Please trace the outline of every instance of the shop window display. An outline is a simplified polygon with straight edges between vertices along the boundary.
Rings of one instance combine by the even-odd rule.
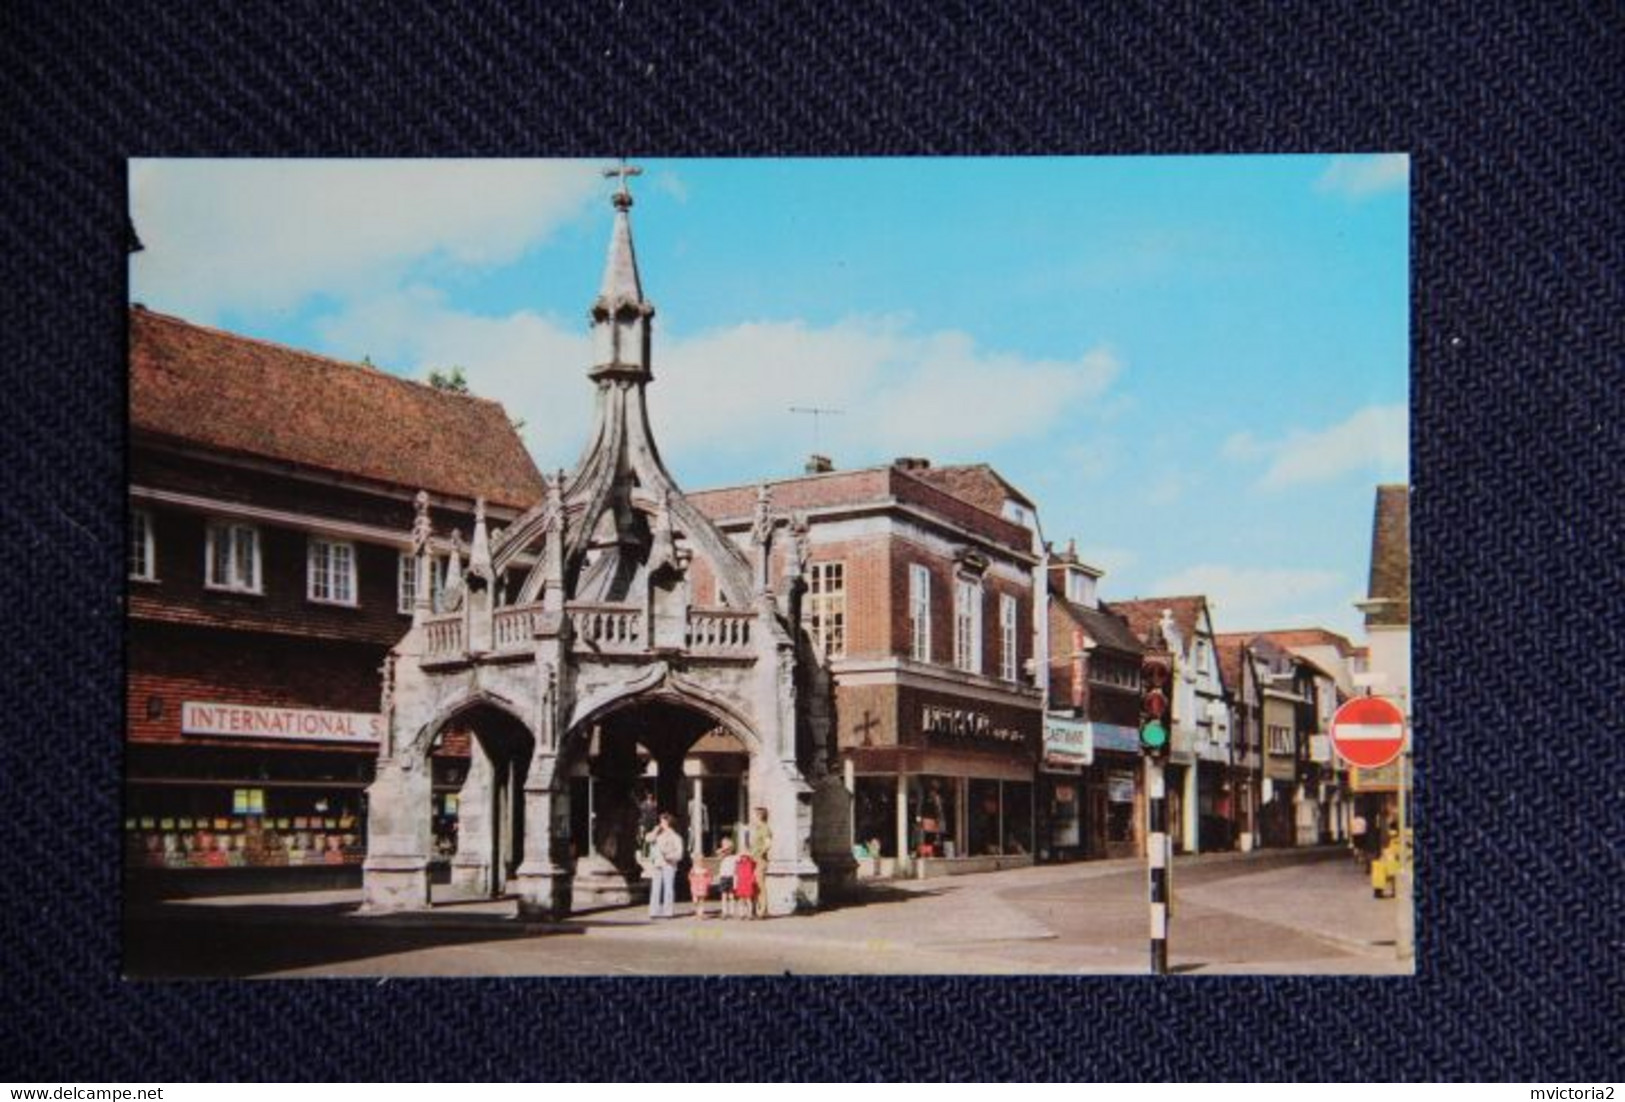
[[[1050,847],[1057,849],[1073,848],[1082,845],[1081,822],[1082,793],[1080,783],[1072,781],[1054,783],[1051,789],[1047,809],[1049,827],[1047,840]]]
[[[896,810],[897,788],[896,778],[891,776],[861,776],[855,778],[854,809],[854,836],[856,843],[868,847],[875,839],[880,842],[879,852],[867,856],[896,857]]]
[[[1002,853],[1006,855],[1024,855],[1032,852],[1033,840],[1032,807],[1033,794],[1031,783],[1001,782],[1003,821]]]
[[[1000,853],[1000,808],[1001,802],[1000,781],[973,779],[968,782],[968,799],[967,814],[968,842],[967,851],[969,855],[989,855]]]
[[[953,778],[938,776],[921,776],[912,779],[911,789],[913,840],[916,856],[923,857],[951,856],[958,849],[954,833],[957,820],[957,781]]]

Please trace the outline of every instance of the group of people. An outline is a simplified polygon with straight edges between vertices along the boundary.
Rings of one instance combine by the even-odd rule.
[[[737,851],[732,838],[723,838],[718,846],[715,876],[703,855],[696,853],[691,863],[688,879],[696,919],[708,918],[706,905],[714,887],[720,898],[720,918],[752,919],[767,916],[764,879],[773,841],[766,808],[756,808],[750,825],[748,846],[743,852]],[[644,837],[651,866],[650,919],[674,918],[676,876],[686,854],[682,837],[675,829],[673,815],[661,812],[655,825]]]

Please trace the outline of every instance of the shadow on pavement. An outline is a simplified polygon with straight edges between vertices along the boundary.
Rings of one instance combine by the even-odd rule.
[[[816,913],[827,913],[853,909],[876,904],[901,903],[939,897],[948,893],[945,888],[918,889],[902,889],[886,883],[869,883],[836,896],[831,896],[821,900]]]
[[[310,905],[257,904],[203,907],[180,904],[159,904],[133,908],[126,914],[123,927],[123,975],[132,979],[249,977],[439,947],[587,933],[576,923],[525,923],[507,915],[446,913],[441,910],[412,914],[371,917],[357,915],[351,903]]]

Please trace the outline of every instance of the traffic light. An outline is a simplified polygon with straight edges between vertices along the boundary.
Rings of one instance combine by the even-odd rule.
[[[1142,689],[1139,731],[1140,748],[1144,754],[1158,758],[1166,758],[1170,741],[1167,723],[1167,698],[1165,688],[1168,681],[1168,667],[1159,661],[1147,660],[1142,667]]]

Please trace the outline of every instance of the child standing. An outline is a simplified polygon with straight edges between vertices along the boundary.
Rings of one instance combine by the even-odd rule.
[[[740,854],[737,860],[734,882],[735,894],[740,905],[736,913],[740,918],[754,918],[754,900],[757,893],[757,885],[756,881],[757,865],[750,853]]]
[[[735,880],[739,857],[733,850],[732,838],[724,838],[720,841],[717,853],[720,858],[717,883],[720,897],[721,917],[728,918],[733,917],[737,906],[735,891]]]
[[[705,865],[703,857],[695,855],[688,876],[688,882],[694,906],[694,917],[702,920],[706,918],[706,902],[711,886],[711,870]]]

